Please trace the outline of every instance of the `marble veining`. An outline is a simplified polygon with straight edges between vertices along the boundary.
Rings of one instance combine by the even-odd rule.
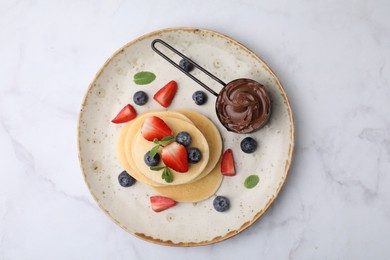
[[[390,6],[387,1],[375,0],[309,2],[304,0],[262,2],[251,0],[233,0],[205,2],[149,1],[73,1],[20,0],[0,2],[0,69],[0,154],[2,169],[0,175],[0,259],[300,259],[390,259],[390,175],[390,89],[389,85],[390,65]],[[84,183],[77,156],[77,126],[78,114],[85,91],[97,71],[112,53],[128,42],[146,33],[164,28],[186,26],[211,29],[227,35],[241,42],[265,60],[281,81],[292,105],[296,131],[296,145],[292,167],[284,187],[273,205],[256,223],[239,235],[215,245],[192,248],[172,248],[149,243],[130,235],[115,225],[98,207]]]

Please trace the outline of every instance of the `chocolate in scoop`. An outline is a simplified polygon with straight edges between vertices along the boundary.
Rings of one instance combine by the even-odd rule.
[[[265,90],[263,85],[251,79],[236,79],[227,84],[220,92],[217,98],[215,107],[216,109],[217,115],[221,123],[230,131],[238,133],[250,133],[262,127],[268,120],[271,113],[271,103],[268,95]]]

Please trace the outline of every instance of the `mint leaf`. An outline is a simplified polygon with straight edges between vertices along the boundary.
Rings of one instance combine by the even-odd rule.
[[[162,174],[162,179],[163,179],[168,183],[174,182],[173,181],[173,176],[169,168],[167,167],[165,167]]]
[[[244,182],[244,186],[249,189],[250,189],[256,186],[259,182],[259,177],[256,175],[251,175],[247,177]]]
[[[151,168],[150,166],[150,170],[155,171],[159,171],[167,167],[163,166],[159,166],[161,167],[156,166],[152,166]]]
[[[154,73],[146,71],[142,71],[135,74],[133,79],[135,83],[135,84],[140,85],[145,85],[150,83],[155,80],[156,77]]]
[[[154,146],[150,151],[149,155],[151,158],[155,158],[154,157],[157,153],[160,146],[158,145],[156,146]]]
[[[174,139],[174,136],[166,136],[162,138],[161,141],[169,141]]]
[[[170,143],[175,140],[174,136],[166,136],[162,138],[160,142],[162,146],[163,145],[164,146]]]

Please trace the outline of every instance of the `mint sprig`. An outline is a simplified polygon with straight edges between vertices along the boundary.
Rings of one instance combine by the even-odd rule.
[[[157,145],[150,150],[150,152],[149,156],[152,158],[156,155],[160,147],[161,146],[165,146],[174,141],[175,140],[174,136],[166,136],[159,140],[156,138],[154,138],[153,143]]]
[[[170,170],[167,166],[163,166],[159,167],[158,166],[150,167],[150,169],[153,171],[158,171],[163,170],[161,177],[163,179],[168,183],[172,183],[173,181],[173,175]]]
[[[150,158],[154,158],[154,157],[157,153],[159,149],[160,145],[157,145],[155,146],[151,149],[149,154]]]
[[[175,140],[174,136],[166,136],[162,138],[160,142],[161,145],[164,146],[165,146],[170,143],[174,141]]]
[[[152,159],[157,154],[160,147],[161,146],[163,147],[169,144],[175,140],[175,136],[165,136],[160,141],[157,137],[153,139],[153,143],[156,144],[150,151],[149,155]],[[165,180],[168,184],[169,183],[173,182],[173,175],[169,167],[165,166],[153,166],[149,168],[151,169],[149,170],[155,171],[159,171],[163,170],[162,173],[161,178]]]
[[[135,84],[140,85],[145,85],[150,83],[155,80],[156,76],[154,73],[147,71],[143,71],[135,74],[133,79],[135,83]]]
[[[249,189],[251,189],[255,187],[259,182],[259,177],[256,175],[251,175],[247,177],[244,182],[244,186]]]
[[[151,169],[149,170],[155,171],[159,171],[165,168],[167,166],[153,166],[149,168]]]
[[[167,167],[165,167],[162,173],[162,177],[161,175],[162,179],[163,179],[168,183],[172,183],[173,181],[173,176],[169,168]]]

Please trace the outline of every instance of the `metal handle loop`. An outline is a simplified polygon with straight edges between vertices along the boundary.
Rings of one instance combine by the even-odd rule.
[[[152,41],[151,46],[153,50],[170,63],[189,77],[215,96],[218,96],[218,93],[217,93],[201,81],[191,74],[185,70],[155,47],[155,43],[159,43],[163,45],[167,48],[172,51],[176,54],[185,59],[197,68],[210,77],[219,83],[224,86],[226,86],[226,84],[221,80],[190,59],[180,52],[164,41],[160,39],[156,39]]]

